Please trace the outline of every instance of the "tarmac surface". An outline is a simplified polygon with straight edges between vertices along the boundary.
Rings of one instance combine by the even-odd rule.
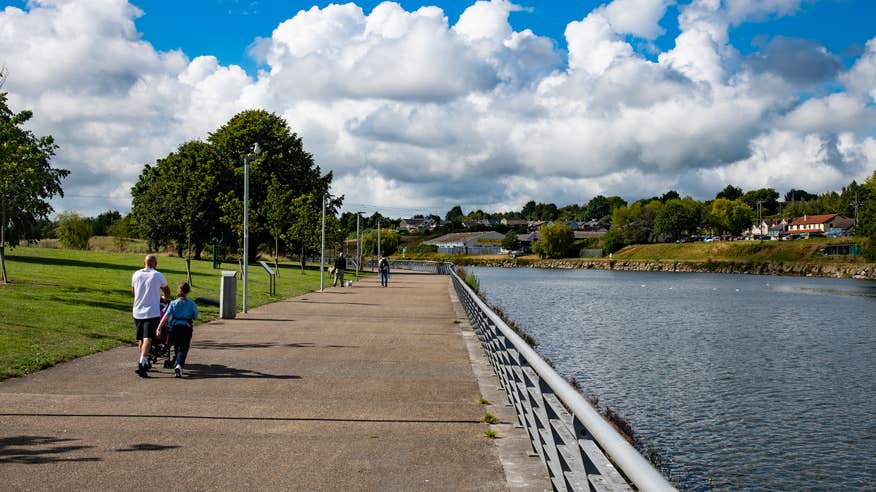
[[[123,489],[228,490],[544,490],[543,482],[521,484],[506,478],[496,442],[483,437],[489,426],[480,422],[485,410],[473,365],[471,336],[453,309],[446,276],[395,273],[388,288],[381,288],[376,277],[360,280],[351,288],[332,288],[253,309],[234,320],[219,320],[197,326],[184,378],[177,380],[169,369],[158,368],[144,380],[135,375],[136,348],[124,347],[77,359],[28,376],[0,382],[0,490],[119,490]]]

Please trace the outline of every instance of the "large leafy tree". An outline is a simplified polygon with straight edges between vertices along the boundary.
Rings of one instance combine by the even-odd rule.
[[[654,224],[654,236],[660,240],[677,241],[681,236],[695,233],[704,218],[704,209],[702,204],[688,197],[684,199],[673,199],[666,202],[656,214]]]
[[[52,167],[50,161],[57,148],[51,136],[38,137],[22,127],[32,116],[32,112],[26,110],[15,114],[7,104],[7,95],[0,92],[0,279],[4,283],[8,282],[5,260],[5,245],[16,246],[22,241],[34,240],[40,223],[54,210],[48,202],[55,195],[64,196],[60,181],[70,173],[66,170]]]
[[[293,199],[293,195],[292,191],[284,188],[276,177],[273,177],[267,191],[265,207],[265,221],[266,229],[273,239],[273,245],[276,272],[279,276],[279,260],[280,240],[284,233],[292,225],[293,219],[293,210],[291,203]]]
[[[552,224],[546,224],[539,229],[540,240],[536,241],[533,245],[533,252],[537,254],[542,258],[560,258],[565,257],[568,253],[574,240],[574,235],[572,229],[565,224],[557,222]]]
[[[208,140],[215,150],[228,165],[231,185],[226,193],[221,194],[219,200],[224,222],[230,225],[242,243],[242,223],[244,167],[243,157],[252,151],[254,143],[258,143],[263,151],[258,158],[251,160],[249,165],[250,195],[250,242],[257,245],[268,242],[271,237],[264,222],[273,203],[267,199],[268,188],[275,178],[281,189],[290,191],[295,197],[311,192],[318,198],[328,193],[333,173],[322,174],[319,166],[315,165],[312,155],[304,150],[301,138],[290,129],[286,121],[275,114],[262,110],[248,110],[237,114],[224,125],[209,136]],[[250,256],[249,260],[254,260],[256,247]]]
[[[301,265],[301,271],[303,275],[306,264],[306,254],[319,251],[321,235],[320,226],[321,198],[313,193],[307,193],[293,198],[290,206],[292,213],[292,219],[287,229],[281,236],[289,248],[298,251]]]
[[[616,208],[612,214],[611,224],[613,230],[617,229],[620,237],[614,236],[615,244],[638,244],[651,242],[655,239],[654,228],[657,216],[664,205],[658,198],[645,203],[638,201],[628,206]]]
[[[214,204],[221,167],[221,162],[218,156],[208,144],[197,141],[191,141],[180,146],[177,151],[158,161],[157,167],[164,178],[166,195],[164,206],[169,209],[170,219],[175,226],[178,236],[178,248],[186,251],[187,282],[192,283],[190,263],[194,248],[200,252],[201,245],[205,243],[211,232],[210,224],[218,218]]]
[[[869,240],[867,255],[872,259],[876,258],[876,170],[873,174],[858,191],[859,211],[859,219],[856,228],[856,234],[867,237]]]
[[[168,186],[158,166],[145,165],[136,183],[132,189],[132,223],[139,233],[140,237],[146,240],[148,249],[152,251],[156,251],[167,245],[171,237],[179,236],[177,224],[173,222],[171,211],[164,204],[169,192]]]
[[[60,214],[57,219],[56,235],[62,248],[84,250],[88,249],[89,241],[93,234],[93,222],[87,218],[81,216],[77,213],[71,211]]]
[[[763,188],[761,189],[748,191],[742,195],[741,200],[754,210],[757,210],[757,203],[760,202],[762,215],[767,216],[777,213],[779,205],[778,199],[780,195],[778,192],[771,188]]]
[[[725,188],[716,195],[716,199],[736,200],[742,197],[743,193],[741,188],[733,186],[728,184]]]
[[[713,201],[709,213],[710,221],[713,227],[719,231],[725,231],[737,236],[745,229],[751,226],[757,216],[756,212],[749,206],[741,200],[731,200],[720,198]]]

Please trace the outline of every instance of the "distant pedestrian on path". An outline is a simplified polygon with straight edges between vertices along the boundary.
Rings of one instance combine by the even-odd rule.
[[[378,269],[380,277],[381,286],[386,287],[388,286],[388,283],[390,268],[389,262],[385,256],[381,256],[378,265]]]
[[[166,327],[171,330],[171,338],[174,348],[176,364],[174,369],[175,377],[182,377],[193,334],[193,320],[198,318],[198,310],[195,302],[189,299],[190,287],[187,282],[181,282],[178,287],[177,298],[170,303],[166,310],[164,316],[159,323],[157,334],[161,336],[161,331]]]
[[[333,282],[332,286],[334,287],[337,286],[340,280],[341,287],[344,287],[344,274],[346,267],[346,260],[343,255],[343,253],[339,253],[337,257],[334,262]]]
[[[135,272],[132,277],[131,285],[134,298],[133,305],[133,314],[136,330],[136,337],[138,341],[139,360],[136,372],[140,377],[148,377],[147,371],[150,367],[148,358],[153,338],[155,337],[158,325],[161,318],[161,300],[169,300],[170,292],[166,279],[163,274],[157,271],[157,256],[150,254],[144,258],[144,268]]]

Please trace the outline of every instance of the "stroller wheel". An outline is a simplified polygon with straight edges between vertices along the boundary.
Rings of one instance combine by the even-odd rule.
[[[169,360],[171,359],[166,359],[163,364],[163,367],[167,369],[174,367],[173,361]]]

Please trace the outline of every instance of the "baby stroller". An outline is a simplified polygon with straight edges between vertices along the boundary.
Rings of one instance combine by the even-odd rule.
[[[171,355],[172,349],[172,336],[170,326],[166,326],[162,331],[162,334],[153,338],[148,359],[150,365],[154,365],[159,359],[164,359],[163,368],[171,368],[175,366]],[[161,303],[161,317],[165,315],[166,304]]]

